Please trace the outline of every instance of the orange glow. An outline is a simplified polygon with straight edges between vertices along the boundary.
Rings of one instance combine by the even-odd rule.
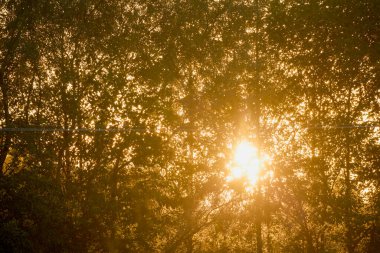
[[[249,185],[255,185],[259,179],[261,173],[264,168],[264,164],[268,162],[270,159],[268,155],[260,155],[257,148],[247,141],[241,141],[237,146],[234,152],[233,160],[229,167],[230,171],[228,178],[227,176],[227,181],[237,180],[245,178]]]

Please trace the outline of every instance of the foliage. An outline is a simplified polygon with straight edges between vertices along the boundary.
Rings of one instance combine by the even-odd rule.
[[[379,96],[379,64],[380,10],[376,1],[314,1],[259,1],[203,0],[159,1],[144,0],[130,1],[88,1],[5,0],[0,5],[0,245],[1,252],[252,252],[375,252],[380,247]],[[248,191],[242,180],[228,182],[228,165],[233,158],[233,148],[243,139],[253,142],[262,154],[270,154],[271,162],[265,169],[272,177],[264,176]]]

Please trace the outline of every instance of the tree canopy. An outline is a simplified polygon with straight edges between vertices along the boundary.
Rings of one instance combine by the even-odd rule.
[[[246,0],[242,1],[222,0],[119,1],[115,0],[3,0],[0,7],[0,252],[308,252],[378,252],[380,244],[380,6],[375,0],[352,1],[348,0]]]

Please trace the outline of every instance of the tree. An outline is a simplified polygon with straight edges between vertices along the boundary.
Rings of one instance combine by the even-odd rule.
[[[379,244],[379,132],[377,120],[379,113],[378,7],[374,1],[204,1],[162,1],[140,0],[132,2],[108,1],[17,1],[4,1],[0,6],[0,97],[0,151],[1,251],[122,252],[218,252],[222,251],[289,252],[375,252]],[[247,186],[245,179],[227,180],[235,146],[243,139],[257,145],[260,154],[269,153],[272,161],[260,175],[256,185]]]

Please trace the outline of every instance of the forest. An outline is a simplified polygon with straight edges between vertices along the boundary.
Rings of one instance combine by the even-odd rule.
[[[1,0],[0,8],[0,252],[164,252],[347,253],[380,253],[380,2],[376,0],[47,0]]]

